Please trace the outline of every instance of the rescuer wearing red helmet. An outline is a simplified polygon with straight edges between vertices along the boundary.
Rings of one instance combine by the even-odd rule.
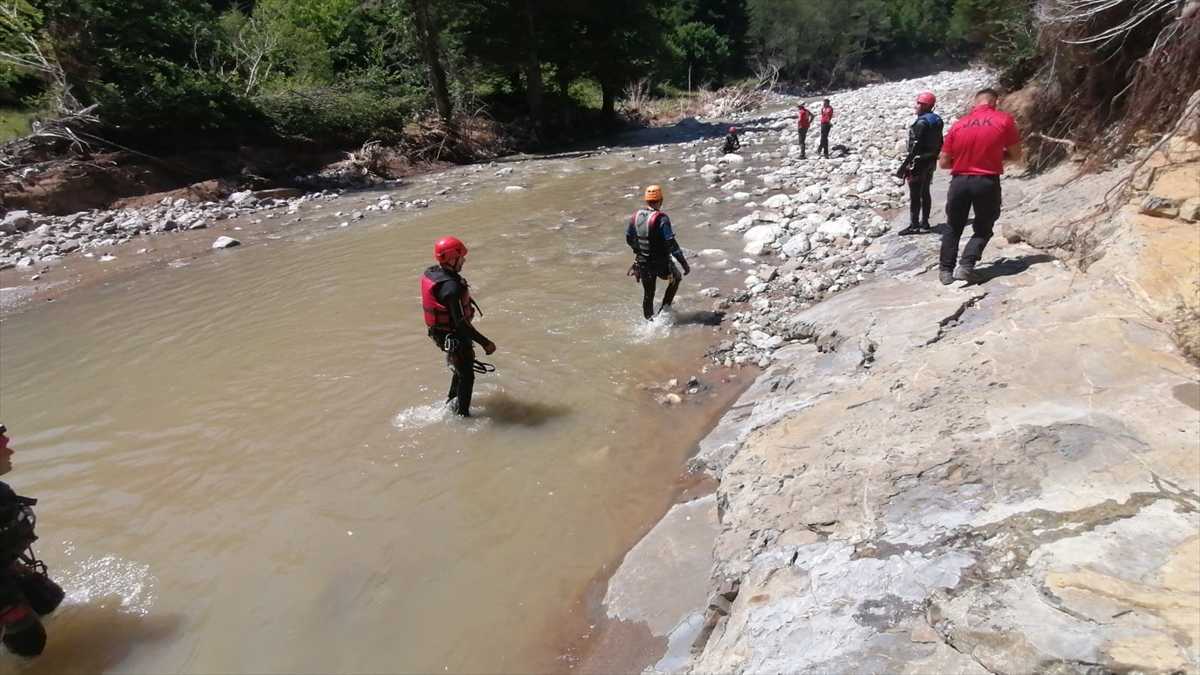
[[[932,111],[937,99],[932,92],[923,92],[916,97],[915,108],[917,119],[910,127],[908,136],[907,149],[908,154],[902,166],[901,176],[907,181],[910,193],[910,226],[897,233],[903,235],[926,233],[931,231],[929,220],[932,204],[930,187],[937,164],[937,158],[943,144],[943,120]]]
[[[3,645],[10,652],[19,656],[32,657],[40,655],[45,647],[47,636],[41,617],[54,611],[66,596],[64,590],[48,576],[45,564],[34,556],[31,544],[39,537],[34,533],[35,519],[32,508],[38,500],[17,495],[6,483],[0,481],[0,632]],[[12,470],[11,458],[13,454],[5,426],[0,423],[0,476]]]
[[[446,355],[447,362],[454,371],[446,403],[456,401],[455,411],[459,416],[468,417],[475,377],[475,354],[473,343],[480,344],[488,356],[496,351],[496,345],[473,327],[472,321],[478,306],[472,299],[467,281],[460,274],[468,251],[464,243],[455,237],[444,237],[435,243],[434,256],[438,263],[424,271],[421,281],[421,296],[425,322],[430,337]]]
[[[722,151],[725,154],[729,154],[741,148],[740,140],[738,136],[736,127],[731,126],[728,130],[728,133],[724,140]]]
[[[657,279],[668,280],[668,285],[663,297],[661,309],[671,305],[683,275],[690,273],[690,267],[674,236],[668,216],[660,210],[663,200],[662,188],[656,184],[646,188],[644,197],[648,208],[641,209],[632,217],[626,231],[626,240],[637,258],[629,273],[643,284],[643,314],[648,321],[654,316],[653,307]]]

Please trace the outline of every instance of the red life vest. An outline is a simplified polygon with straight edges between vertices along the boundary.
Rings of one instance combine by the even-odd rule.
[[[801,108],[798,113],[798,129],[806,129],[810,128],[812,117],[811,113],[807,109]]]
[[[439,266],[435,265],[427,269],[424,273],[421,280],[421,295],[425,324],[437,330],[449,332],[455,328],[450,310],[437,299],[436,295],[439,285],[447,281],[455,280],[460,282],[465,289],[459,302],[465,319],[468,323],[474,318],[474,304],[471,300],[469,287],[466,280],[451,274]]]

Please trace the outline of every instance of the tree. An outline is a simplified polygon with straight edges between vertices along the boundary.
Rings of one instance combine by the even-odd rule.
[[[429,0],[408,0],[415,22],[417,37],[426,61],[430,86],[439,116],[445,121],[450,121],[452,114],[452,106],[445,71],[442,65],[440,54],[440,27],[431,10]]]

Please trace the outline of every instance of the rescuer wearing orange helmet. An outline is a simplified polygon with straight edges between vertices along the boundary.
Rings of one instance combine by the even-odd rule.
[[[663,200],[662,188],[656,184],[646,188],[644,197],[648,208],[644,208],[635,213],[626,229],[626,240],[637,257],[629,272],[643,285],[643,312],[646,319],[651,319],[654,314],[653,307],[656,288],[656,279],[668,280],[668,285],[663,297],[661,309],[671,305],[683,275],[690,273],[690,267],[674,236],[668,216],[660,210]]]
[[[467,247],[456,237],[444,237],[435,243],[434,256],[438,264],[426,269],[421,278],[421,296],[425,322],[430,337],[446,355],[447,363],[454,371],[446,403],[456,402],[455,410],[459,416],[468,417],[476,371],[474,343],[480,344],[488,356],[496,351],[496,345],[471,325],[478,306],[472,299],[468,283],[460,275],[467,253]]]

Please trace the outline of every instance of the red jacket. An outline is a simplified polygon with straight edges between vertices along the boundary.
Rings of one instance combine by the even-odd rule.
[[[821,112],[821,116],[820,120],[821,124],[827,124],[831,123],[834,111],[832,107],[827,105],[822,108]]]
[[[810,127],[812,119],[812,115],[806,108],[800,108],[798,112],[798,129],[807,129]]]

